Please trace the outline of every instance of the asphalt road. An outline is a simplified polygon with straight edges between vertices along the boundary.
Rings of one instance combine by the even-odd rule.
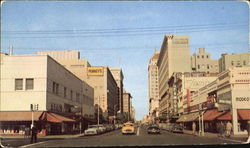
[[[229,141],[224,139],[220,139],[217,137],[202,137],[176,133],[171,133],[162,130],[160,134],[148,135],[146,129],[141,127],[137,129],[137,133],[133,135],[122,135],[121,130],[118,130],[107,133],[101,135],[91,136],[87,136],[75,138],[48,140],[48,141],[44,139],[44,140],[32,145],[26,147],[94,147],[99,146],[97,147],[104,146],[159,146],[182,145],[214,145],[223,144],[221,145],[228,144],[240,144],[237,142]]]

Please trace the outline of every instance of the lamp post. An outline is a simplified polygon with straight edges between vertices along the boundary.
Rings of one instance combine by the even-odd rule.
[[[37,105],[39,104],[30,104],[30,108],[32,113],[32,121],[31,128],[35,127],[34,126],[34,115],[33,111],[37,111],[39,106]]]
[[[114,125],[116,122],[116,113],[117,115],[116,109],[118,105],[119,104],[115,104],[114,107]]]
[[[98,113],[97,117],[98,115],[97,122],[99,128],[99,108],[100,100],[100,96],[98,96],[98,110],[97,115]]]

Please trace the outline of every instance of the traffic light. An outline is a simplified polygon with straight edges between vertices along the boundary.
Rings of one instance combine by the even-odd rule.
[[[30,104],[30,108],[32,112],[33,110],[33,104]]]

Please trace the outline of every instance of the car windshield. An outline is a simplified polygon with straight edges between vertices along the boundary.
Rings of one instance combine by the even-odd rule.
[[[123,126],[133,126],[133,124],[126,124]]]

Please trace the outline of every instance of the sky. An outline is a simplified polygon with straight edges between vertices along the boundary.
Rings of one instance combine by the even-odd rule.
[[[124,75],[124,88],[133,95],[132,103],[136,110],[136,119],[141,119],[144,115],[148,114],[148,76],[147,71],[149,61],[155,50],[160,50],[163,40],[165,34],[188,35],[190,42],[190,54],[197,52],[199,47],[205,47],[206,51],[211,53],[213,59],[218,59],[222,53],[241,53],[249,51],[249,7],[247,3],[238,1],[197,2],[151,1],[106,1],[102,2],[98,1],[47,1],[41,2],[24,1],[20,2],[6,2],[1,5],[1,52],[8,52],[9,45],[13,45],[14,54],[34,54],[38,51],[45,50],[70,50],[72,49],[81,51],[81,58],[87,59],[92,66],[100,66],[121,67]]]

